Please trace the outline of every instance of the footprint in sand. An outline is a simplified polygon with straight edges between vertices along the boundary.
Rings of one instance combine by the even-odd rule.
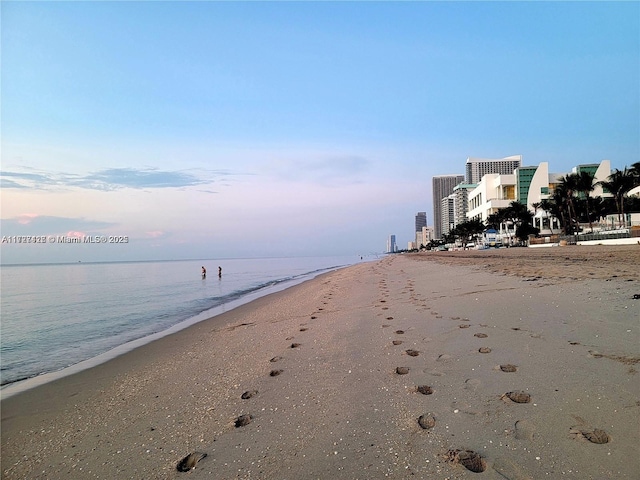
[[[409,373],[409,368],[407,367],[397,367],[396,369],[396,373],[399,375],[405,375]]]
[[[313,320],[314,319],[318,319],[316,318],[318,317],[314,316],[309,317]]]
[[[462,464],[467,469],[475,473],[483,473],[486,469],[486,462],[478,453],[470,450],[450,450],[447,454],[447,460],[452,463]]]
[[[396,330],[395,333],[398,334],[403,334],[406,333],[402,330]]]
[[[483,333],[478,333],[474,334],[474,337],[481,338],[487,338],[488,336],[487,334]]]
[[[283,359],[284,358],[280,356],[276,356],[270,359],[271,364],[272,363],[274,363],[278,361]]]
[[[404,342],[400,340],[394,340],[393,339],[392,344],[398,346],[396,345],[400,345]]]
[[[459,328],[463,329],[468,328],[470,328],[470,325],[468,324],[461,324],[460,323]]]
[[[180,472],[187,472],[195,468],[196,464],[201,460],[207,456],[207,454],[202,452],[193,452],[185,457],[177,464],[176,469]]]
[[[302,332],[306,331],[309,329],[304,327],[302,329],[301,327],[299,331]]]
[[[500,365],[499,367],[502,372],[510,373],[518,371],[517,370],[517,366],[512,364],[502,364],[504,365]]]
[[[491,348],[487,347],[482,347],[478,350],[479,352],[480,353],[491,353]]]
[[[301,346],[301,344],[299,343],[292,343],[290,347],[290,348],[294,349],[292,348],[297,348]]]
[[[576,438],[582,440],[587,440],[592,443],[597,444],[605,444],[610,442],[611,438],[605,430],[599,429],[584,428],[574,427],[570,427],[570,434]]]
[[[249,399],[258,394],[258,391],[256,390],[245,391],[241,396],[241,399]]]
[[[248,425],[252,421],[253,417],[250,415],[246,414],[238,417],[235,421],[235,427],[237,428]]]
[[[409,349],[405,351],[406,354],[410,356],[418,356],[420,352],[416,350],[410,349]]]
[[[385,318],[387,319],[385,320],[391,320],[395,317],[389,316]]]
[[[515,403],[530,403],[532,399],[530,394],[523,391],[512,391],[508,392],[501,396],[504,401],[505,397]]]
[[[431,386],[425,385],[420,385],[416,387],[416,392],[425,395],[429,395],[433,394],[433,389]]]
[[[515,438],[521,440],[532,440],[536,433],[536,428],[534,424],[527,420],[519,420],[515,422]]]
[[[418,419],[418,423],[420,427],[426,430],[430,429],[434,427],[436,423],[435,417],[432,414],[428,413],[429,414],[421,415]]]
[[[475,391],[480,387],[482,386],[482,383],[480,379],[471,378],[466,380],[465,381],[464,389],[469,390]]]
[[[281,369],[274,369],[276,370],[271,370],[269,375],[272,377],[275,377],[280,375],[284,371]]]

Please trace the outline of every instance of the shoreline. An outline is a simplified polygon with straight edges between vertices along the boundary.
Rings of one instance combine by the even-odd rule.
[[[469,478],[456,450],[472,450],[481,454],[485,478],[634,478],[640,466],[636,451],[640,438],[636,426],[640,411],[638,301],[631,299],[640,287],[627,257],[635,251],[608,251],[609,260],[590,267],[571,246],[543,259],[523,248],[503,260],[490,257],[478,260],[435,255],[398,255],[337,270],[252,302],[141,347],[91,369],[2,400],[2,478],[181,478],[176,466],[189,452],[207,453],[189,477],[285,479],[314,478]],[[522,272],[522,265],[528,261],[547,262],[542,276]],[[604,430],[611,440],[604,444],[591,443],[582,432]],[[532,396],[529,404],[515,404],[503,395],[521,390]],[[424,430],[418,423],[418,416],[430,414],[436,425]],[[248,425],[234,426],[240,415],[251,415]],[[506,374],[499,365],[513,364],[517,371]],[[432,388],[428,396],[415,390],[420,384]],[[256,391],[248,400],[241,394]],[[398,375],[398,366],[409,370]]]
[[[238,298],[217,306],[208,309],[184,320],[164,330],[124,343],[92,357],[58,370],[43,373],[16,381],[0,386],[0,401],[4,399],[28,390],[95,367],[150,343],[183,330],[203,321],[208,321],[224,313],[268,295],[280,292],[299,284],[313,279],[323,274],[343,268],[348,266],[330,267],[320,272],[314,271],[296,278],[281,281],[274,285],[267,286]]]

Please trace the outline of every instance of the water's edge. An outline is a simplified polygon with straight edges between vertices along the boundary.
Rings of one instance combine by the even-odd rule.
[[[56,371],[41,374],[36,376],[6,384],[0,388],[0,400],[5,399],[17,394],[74,374],[92,368],[154,341],[185,329],[195,324],[215,317],[265,296],[282,291],[325,274],[344,268],[348,268],[351,265],[332,267],[314,271],[264,287],[214,307],[182,321],[162,331],[125,343],[96,356]]]

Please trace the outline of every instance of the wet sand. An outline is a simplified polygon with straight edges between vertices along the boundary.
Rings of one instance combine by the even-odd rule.
[[[640,301],[632,298],[640,292],[640,247],[569,247],[397,255],[343,269],[251,303],[140,348],[97,367],[2,400],[2,478],[121,478],[316,479],[441,478],[537,479],[542,478],[637,478],[640,406]],[[197,467],[183,474],[176,467],[191,452],[202,452],[183,468]]]

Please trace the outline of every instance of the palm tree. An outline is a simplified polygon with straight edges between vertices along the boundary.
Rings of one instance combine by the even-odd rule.
[[[574,173],[565,176],[560,179],[559,188],[563,195],[563,201],[566,205],[569,218],[572,228],[573,233],[573,225],[578,223],[576,212],[573,200],[574,194],[577,190],[578,180],[578,175]]]
[[[566,204],[564,200],[565,196],[564,188],[559,184],[554,188],[552,196],[553,203],[556,217],[560,220],[560,223],[564,234],[568,235],[572,233],[570,223],[567,219]]]
[[[634,179],[634,188],[640,185],[640,162],[636,162],[629,167],[629,171]]]
[[[593,228],[592,223],[589,205],[590,201],[590,194],[595,188],[594,179],[594,175],[584,171],[582,171],[578,174],[576,174],[575,181],[575,190],[585,195],[586,205],[586,211],[590,229],[590,232],[593,232]]]
[[[608,178],[608,180],[598,182],[604,189],[613,195],[618,213],[619,226],[623,226],[624,208],[624,198],[627,192],[634,188],[635,178],[634,180],[634,175],[626,166],[623,170],[615,169]],[[635,165],[631,168],[635,169]]]

